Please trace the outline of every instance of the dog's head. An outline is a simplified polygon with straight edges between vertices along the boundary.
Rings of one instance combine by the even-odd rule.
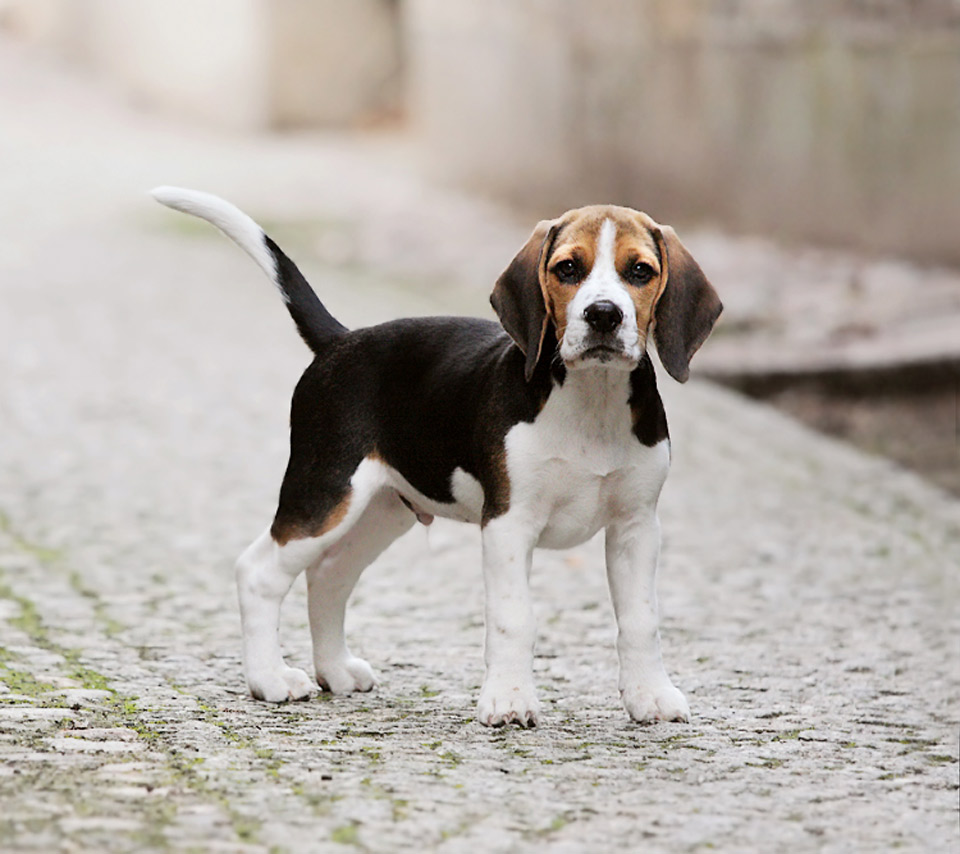
[[[523,248],[499,278],[490,298],[503,326],[526,356],[526,376],[529,381],[541,356],[552,359],[554,353],[541,353],[548,328],[552,323],[561,360],[569,370],[602,366],[632,370],[644,355],[651,328],[661,362],[670,375],[682,383],[688,378],[690,360],[709,334],[723,306],[700,268],[669,226],[661,226],[644,213],[618,206],[591,206],[569,211],[556,220],[540,222]]]

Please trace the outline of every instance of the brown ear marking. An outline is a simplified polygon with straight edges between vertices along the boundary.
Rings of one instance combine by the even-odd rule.
[[[666,280],[654,311],[654,338],[661,363],[672,377],[682,383],[688,379],[690,360],[709,335],[722,310],[722,304],[716,292],[697,263],[683,245],[672,228],[668,226],[659,226],[662,237],[661,255],[666,267]]]
[[[504,328],[525,355],[525,379],[529,381],[539,360],[548,324],[548,315],[542,287],[546,257],[549,253],[549,245],[555,236],[558,220],[539,222],[529,239],[498,279],[491,295],[490,301]]]

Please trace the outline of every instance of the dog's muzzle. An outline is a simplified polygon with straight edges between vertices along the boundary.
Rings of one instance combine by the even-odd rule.
[[[621,337],[620,333],[624,318],[623,310],[610,300],[599,300],[587,306],[583,311],[582,317],[587,327],[587,333],[576,359],[579,363],[595,361],[602,363],[620,362],[632,365],[637,362],[627,351]]]

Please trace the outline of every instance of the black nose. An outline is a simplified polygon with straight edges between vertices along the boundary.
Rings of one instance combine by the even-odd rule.
[[[586,307],[583,317],[592,329],[600,333],[610,333],[623,321],[623,313],[619,307],[609,300],[600,300]]]

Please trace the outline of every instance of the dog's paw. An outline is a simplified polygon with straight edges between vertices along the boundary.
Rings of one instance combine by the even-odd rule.
[[[299,669],[284,666],[281,670],[247,674],[247,681],[250,692],[254,698],[268,702],[275,703],[304,699],[311,694],[315,686],[308,674]]]
[[[657,721],[667,721],[690,722],[690,712],[688,704],[683,694],[668,679],[651,686],[640,685],[630,689],[620,690],[625,708],[633,720],[640,723],[651,723]]]
[[[317,682],[321,688],[335,694],[341,694],[355,692],[367,692],[373,689],[377,684],[377,680],[373,670],[365,660],[352,656],[341,660],[321,662],[316,663],[316,670]]]
[[[482,689],[478,705],[477,718],[482,725],[495,727],[513,723],[523,727],[535,727],[538,722],[540,707],[533,684],[513,684],[506,681],[487,682]]]

